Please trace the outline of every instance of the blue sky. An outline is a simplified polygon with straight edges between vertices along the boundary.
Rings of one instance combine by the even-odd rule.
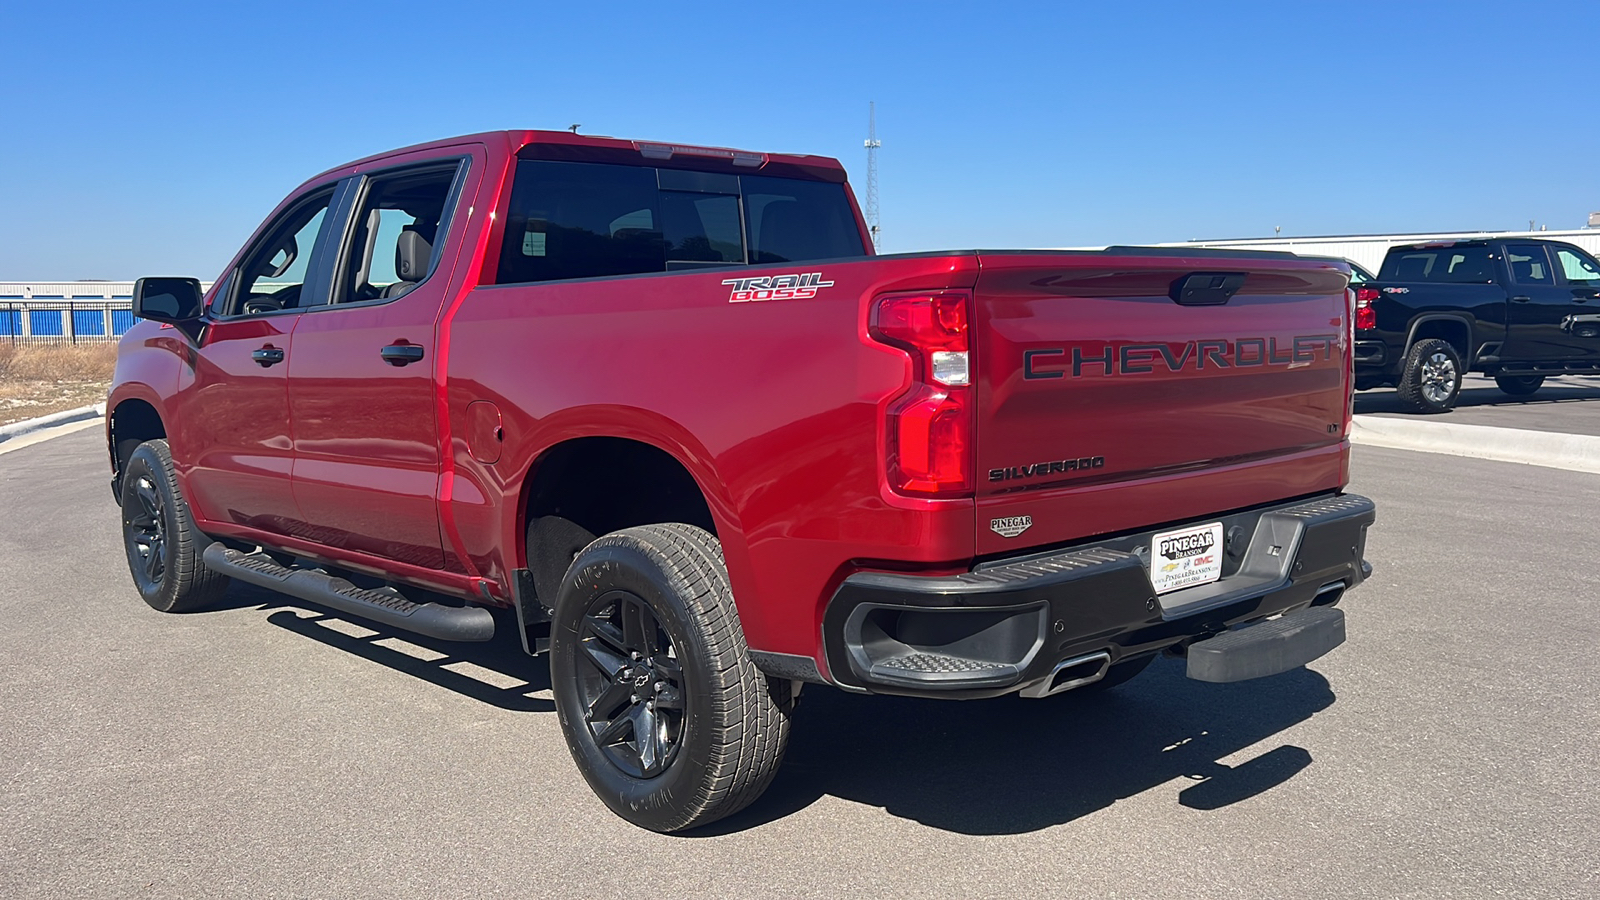
[[[357,156],[439,137],[508,127],[561,128],[581,122],[586,133],[839,156],[863,193],[868,100],[878,102],[883,250],[1069,246],[1218,237],[1338,233],[1581,226],[1600,205],[1600,99],[1591,88],[1600,58],[1600,3],[829,3],[275,3],[252,4],[15,3],[7,10],[0,114],[0,279],[130,278],[151,273],[213,278],[263,216],[303,178]]]

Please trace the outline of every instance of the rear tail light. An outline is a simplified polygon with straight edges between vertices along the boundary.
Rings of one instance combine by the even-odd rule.
[[[1372,329],[1376,327],[1376,316],[1372,305],[1381,295],[1379,289],[1368,287],[1356,288],[1355,316],[1354,327],[1358,330]]]
[[[869,330],[874,340],[905,350],[912,363],[912,385],[887,407],[887,472],[891,486],[899,492],[923,496],[970,495],[973,489],[974,426],[970,348],[970,295],[964,291],[882,296],[874,304]]]

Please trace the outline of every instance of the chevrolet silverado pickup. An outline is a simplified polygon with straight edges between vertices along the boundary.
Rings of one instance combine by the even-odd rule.
[[[1395,386],[1401,401],[1417,412],[1440,413],[1456,404],[1463,372],[1476,371],[1493,376],[1501,390],[1514,396],[1532,395],[1549,375],[1600,374],[1600,263],[1580,248],[1557,240],[1520,239],[1451,241],[1391,247],[1375,282],[1356,285],[1356,389]]]
[[[1340,599],[1370,571],[1363,554],[1373,503],[1348,492],[1352,306],[1343,265],[1282,255],[1116,248],[1092,252],[958,251],[875,256],[841,165],[831,159],[517,130],[445,140],[364,159],[313,177],[281,203],[204,294],[193,278],[143,278],[134,291],[139,322],[122,343],[109,403],[108,448],[132,581],[155,610],[186,613],[217,601],[234,579],[437,641],[512,639],[547,659],[557,716],[579,771],[614,812],[647,829],[678,832],[738,811],[762,793],[779,766],[802,685],[929,698],[1043,697],[1122,684],[1161,654],[1185,658],[1189,677],[1219,683],[1279,674],[1323,655],[1345,639]]]

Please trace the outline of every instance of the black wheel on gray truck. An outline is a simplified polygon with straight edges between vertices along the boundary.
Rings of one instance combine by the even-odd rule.
[[[219,601],[227,591],[230,579],[207,568],[200,557],[210,540],[197,529],[177,481],[167,441],[161,439],[144,442],[133,450],[122,470],[120,493],[125,550],[133,580],[144,601],[158,611],[188,613]]]
[[[1497,375],[1495,379],[1497,386],[1506,394],[1514,396],[1528,396],[1534,394],[1541,386],[1545,377],[1541,375]]]
[[[1450,410],[1455,404],[1460,390],[1463,367],[1459,353],[1448,341],[1437,339],[1423,339],[1414,344],[1408,354],[1397,385],[1397,393],[1403,404],[1420,413],[1440,413]]]
[[[751,663],[717,539],[702,529],[680,523],[634,527],[606,535],[585,547],[568,570],[555,605],[551,646],[551,682],[559,720],[577,766],[598,796],[620,817],[654,831],[673,832],[705,824],[739,811],[760,796],[778,770],[787,740],[793,706],[790,682],[768,678]]]

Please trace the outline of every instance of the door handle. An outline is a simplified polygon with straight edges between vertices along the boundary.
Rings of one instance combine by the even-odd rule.
[[[268,345],[252,351],[251,356],[254,361],[264,368],[280,363],[285,359],[285,353],[283,349]]]
[[[383,360],[393,366],[404,366],[422,360],[425,354],[424,346],[410,344],[394,344],[382,348],[380,354]]]
[[[1527,296],[1515,296],[1510,298],[1511,302],[1526,303],[1531,301],[1531,297]]]

